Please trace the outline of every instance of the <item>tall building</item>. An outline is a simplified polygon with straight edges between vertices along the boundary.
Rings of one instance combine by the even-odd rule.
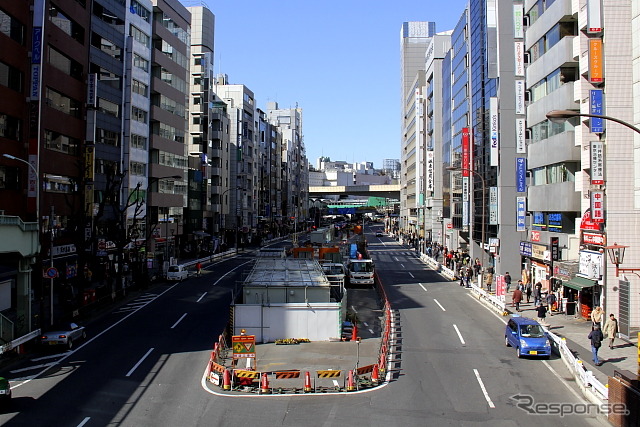
[[[214,159],[213,153],[214,109],[215,95],[213,91],[214,75],[213,65],[215,17],[208,8],[201,6],[187,8],[191,15],[191,59],[189,86],[189,129],[188,140],[189,182],[187,207],[185,211],[184,247],[190,254],[197,255],[212,247],[212,236],[214,232],[214,224],[220,212],[213,212],[211,201],[212,175],[216,177],[215,181],[219,183],[220,153],[216,151]],[[215,175],[211,173],[217,168]]]
[[[267,105],[267,117],[270,123],[278,127],[282,134],[282,155],[283,173],[287,178],[283,185],[282,211],[285,216],[297,222],[304,221],[308,216],[308,163],[303,138],[303,131],[302,108],[280,109],[277,103],[270,101]],[[292,229],[296,226],[291,224]]]
[[[153,0],[153,30],[151,66],[152,79],[151,84],[151,111],[132,110],[132,119],[150,123],[149,174],[147,227],[152,237],[149,258],[153,257],[154,269],[173,258],[179,245],[178,240],[184,230],[184,209],[187,203],[187,148],[188,144],[187,135],[188,87],[190,60],[190,12],[177,0]]]
[[[418,165],[418,149],[425,141],[419,141],[418,116],[422,95],[420,91],[424,84],[425,56],[428,47],[435,32],[435,22],[403,22],[400,35],[401,59],[401,124],[401,161],[400,226],[406,233],[417,233],[417,228],[419,199],[417,195],[418,189],[416,182],[416,169]]]

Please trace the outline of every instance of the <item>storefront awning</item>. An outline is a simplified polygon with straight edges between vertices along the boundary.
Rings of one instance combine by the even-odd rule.
[[[582,290],[583,288],[592,287],[598,283],[593,280],[588,279],[579,277],[574,277],[567,281],[563,281],[563,286],[578,290]]]

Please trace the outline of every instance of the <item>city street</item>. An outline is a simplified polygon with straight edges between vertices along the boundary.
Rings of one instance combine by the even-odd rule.
[[[504,346],[504,319],[491,312],[452,282],[425,268],[412,252],[388,237],[376,238],[369,235],[369,248],[385,286],[393,308],[400,311],[398,331],[402,344],[395,364],[398,368],[389,384],[368,392],[349,395],[310,395],[221,397],[205,392],[201,383],[213,342],[224,326],[229,312],[230,290],[251,259],[249,254],[206,267],[201,278],[193,277],[180,283],[156,286],[130,303],[119,307],[88,328],[88,339],[73,352],[59,357],[50,352],[38,354],[7,374],[12,381],[14,396],[11,408],[0,416],[0,424],[11,426],[93,426],[116,425],[130,426],[241,425],[290,426],[369,425],[373,426],[482,425],[560,426],[583,425],[597,426],[608,424],[593,415],[567,416],[531,415],[516,405],[533,399],[534,404],[583,402],[573,385],[568,386],[560,377],[570,378],[560,360],[517,359],[514,350]],[[32,380],[24,380],[54,362],[58,362]]]

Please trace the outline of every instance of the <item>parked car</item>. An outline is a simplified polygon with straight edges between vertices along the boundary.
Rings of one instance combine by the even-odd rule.
[[[11,398],[11,389],[9,381],[5,378],[4,377],[0,377],[0,402],[5,405],[9,405]]]
[[[383,236],[383,232],[381,231],[377,231],[375,234],[376,237],[381,237]]]
[[[188,272],[185,266],[181,265],[173,265],[168,267],[168,270],[165,278],[169,281],[180,281],[186,279],[188,276]]]
[[[72,322],[60,325],[51,331],[43,333],[40,337],[40,343],[45,346],[57,346],[61,345],[65,346],[69,349],[72,349],[76,341],[86,338],[86,332],[84,327]]]
[[[528,356],[541,356],[549,359],[551,353],[551,344],[549,339],[542,327],[538,322],[532,319],[524,317],[512,317],[508,322],[505,329],[505,345],[515,347],[517,357]]]

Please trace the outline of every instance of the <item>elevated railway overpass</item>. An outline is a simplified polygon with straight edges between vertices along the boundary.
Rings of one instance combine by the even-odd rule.
[[[318,197],[332,195],[367,196],[368,197],[379,197],[400,200],[400,184],[393,184],[391,185],[364,185],[342,186],[309,186],[309,196],[313,198]]]

